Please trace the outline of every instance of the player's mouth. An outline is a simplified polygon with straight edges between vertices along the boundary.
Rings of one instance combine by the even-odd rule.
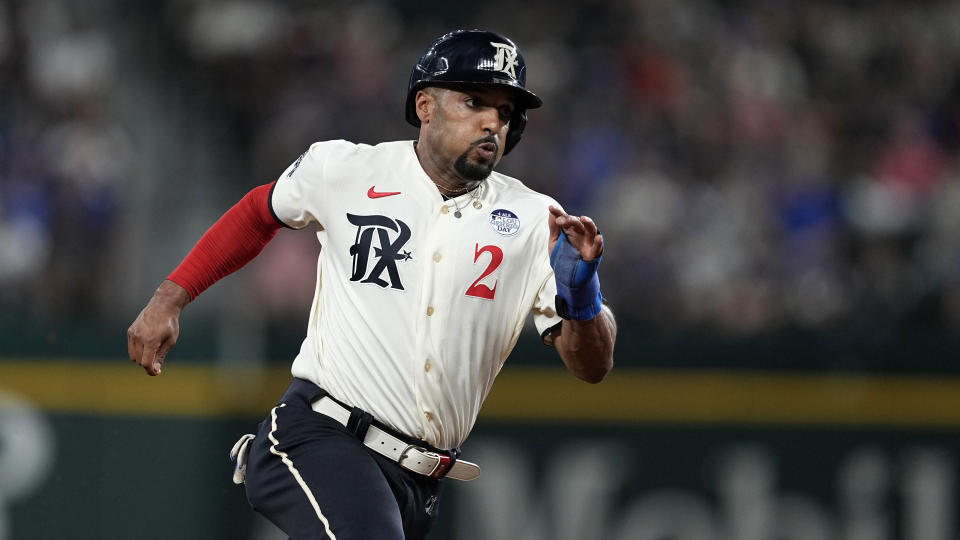
[[[498,148],[496,142],[484,142],[477,145],[476,149],[479,156],[487,160],[494,160],[496,156],[497,150]]]

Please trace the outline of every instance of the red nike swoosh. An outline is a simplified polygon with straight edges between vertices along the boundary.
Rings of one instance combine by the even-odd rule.
[[[400,194],[401,192],[375,192],[375,186],[371,186],[367,193],[368,197],[372,199],[396,195]]]

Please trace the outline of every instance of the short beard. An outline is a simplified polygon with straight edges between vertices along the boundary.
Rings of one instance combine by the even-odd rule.
[[[468,149],[458,157],[454,164],[454,168],[461,177],[469,182],[477,182],[485,180],[491,173],[496,162],[492,160],[487,164],[477,163],[468,161],[468,155],[470,151],[480,144],[488,142],[496,144],[496,139],[490,135],[472,143]]]
[[[493,162],[488,165],[481,164],[469,161],[467,155],[469,150],[458,157],[454,164],[454,168],[461,177],[469,182],[481,181],[486,179],[491,173],[493,169]]]

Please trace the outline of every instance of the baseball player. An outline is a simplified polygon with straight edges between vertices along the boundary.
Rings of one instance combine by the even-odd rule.
[[[597,272],[604,242],[591,218],[567,215],[553,199],[528,189],[520,181],[492,171],[501,158],[518,144],[530,109],[541,107],[541,100],[525,87],[525,61],[513,41],[491,31],[459,30],[436,39],[412,70],[406,102],[406,120],[421,129],[417,140],[365,145],[339,140],[314,143],[272,183],[255,188],[215,223],[159,288],[127,332],[129,356],[151,375],[159,375],[165,356],[177,339],[179,312],[204,289],[254,258],[280,228],[298,229],[313,225],[323,248],[319,256],[317,284],[305,339],[292,365],[293,381],[254,434],[239,439],[230,456],[237,461],[234,482],[244,482],[249,503],[293,538],[400,540],[424,538],[435,518],[444,477],[470,481],[479,475],[479,466],[461,458],[459,448],[473,426],[482,403],[531,311],[544,342],[555,347],[570,372],[587,382],[600,382],[610,370],[616,329],[611,311],[602,304]]]

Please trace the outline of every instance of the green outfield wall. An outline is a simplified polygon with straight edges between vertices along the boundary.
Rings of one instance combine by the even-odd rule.
[[[947,375],[866,374],[751,370],[622,368],[598,386],[582,384],[557,367],[507,366],[499,379],[463,452],[484,467],[482,478],[469,484],[449,482],[435,539],[790,540],[954,540],[957,536],[957,461],[960,455],[960,379]],[[277,531],[247,509],[242,490],[231,483],[227,451],[240,434],[253,430],[289,380],[284,366],[250,370],[198,363],[170,364],[160,378],[145,377],[127,362],[9,358],[0,363],[0,539],[274,539]]]

